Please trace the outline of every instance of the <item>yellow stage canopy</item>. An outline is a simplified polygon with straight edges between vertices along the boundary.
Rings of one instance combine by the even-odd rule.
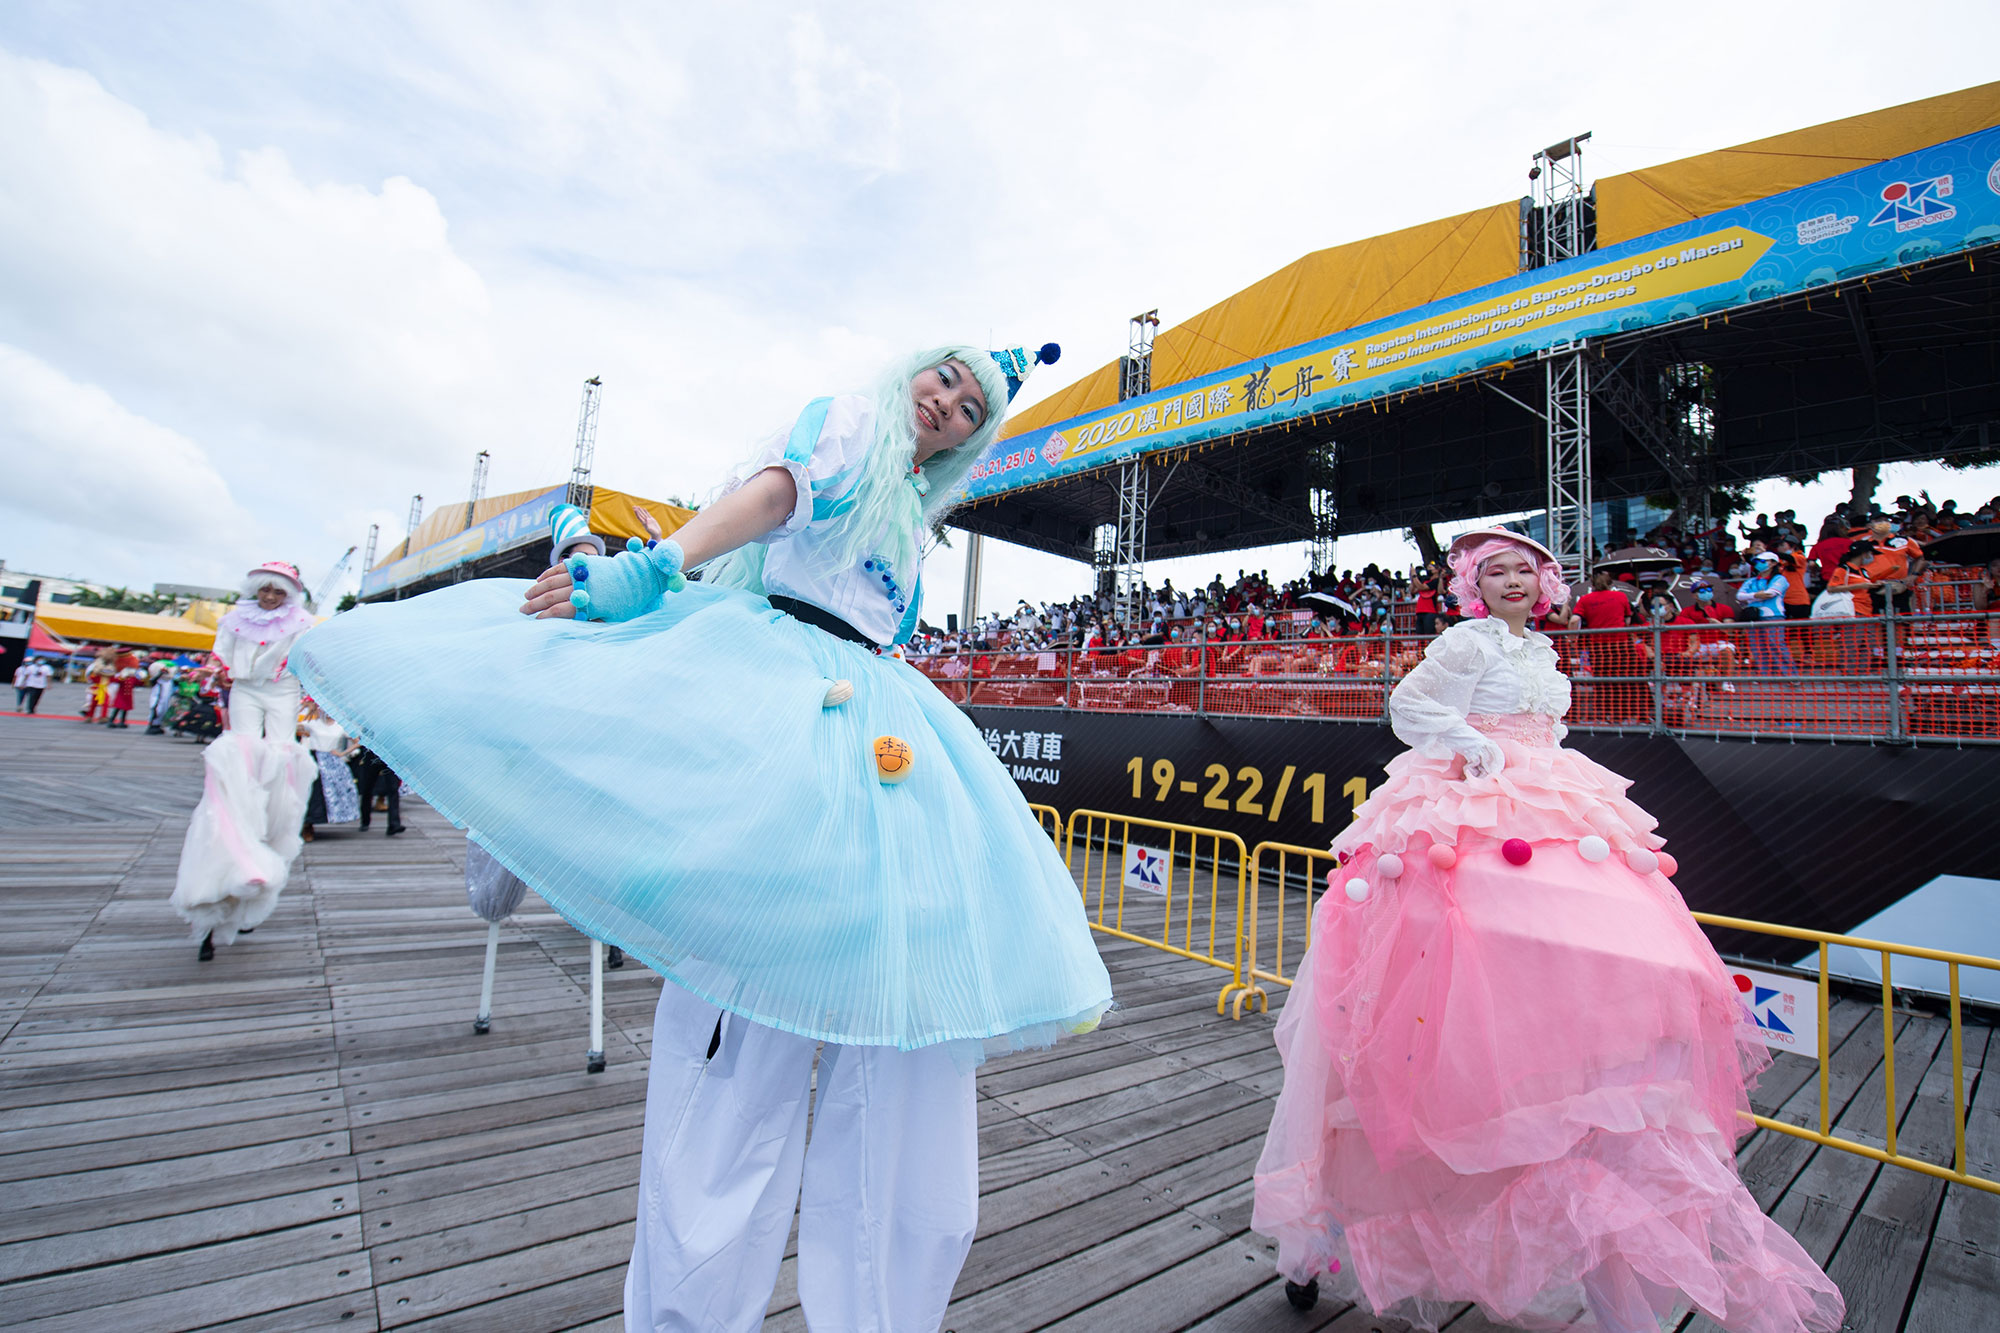
[[[1519,268],[1520,203],[1510,202],[1313,253],[1155,337],[1152,386],[1159,389],[1280,352],[1357,325],[1511,277]],[[1608,246],[2000,124],[2000,81],[1601,180],[1596,183],[1599,246]],[[1109,406],[1119,401],[1120,367],[1113,361],[1011,418],[1001,433],[1008,438]]]
[[[216,630],[188,618],[43,602],[36,608],[36,618],[47,631],[71,640],[166,649],[211,650]]]
[[[469,523],[464,502],[442,505],[421,522],[412,541],[399,542],[380,556],[374,568],[378,569],[406,557],[412,550],[423,551],[548,493],[554,485],[486,497],[475,504]],[[611,538],[646,537],[631,507],[635,502],[645,507],[666,534],[671,534],[693,516],[693,510],[637,496],[600,485],[594,488],[589,524],[590,531]]]

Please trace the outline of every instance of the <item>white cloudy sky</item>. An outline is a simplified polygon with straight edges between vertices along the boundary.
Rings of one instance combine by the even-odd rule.
[[[220,582],[275,554],[318,574],[373,521],[399,538],[410,494],[461,500],[476,450],[491,450],[495,492],[548,483],[565,475],[580,380],[605,377],[599,479],[643,494],[706,493],[742,451],[813,396],[860,384],[893,352],[939,338],[1064,343],[1066,359],[1027,390],[1042,394],[1122,351],[1128,314],[1157,305],[1171,323],[1310,250],[1519,195],[1534,147],[1590,128],[1595,171],[1609,173],[1990,80],[2000,12],[1977,0],[1932,0],[1923,17],[1932,40],[1885,58],[1880,4],[1568,6],[1560,20],[1495,5],[1145,4],[962,6],[815,4],[192,3],[12,1],[0,12],[0,553],[10,567],[125,583]],[[1081,565],[990,546],[987,605],[1081,589]],[[1887,478],[1970,499],[2000,482],[1930,471]],[[1343,542],[1343,564],[1392,555],[1394,538]],[[931,587],[956,588],[957,553],[934,562]],[[1225,557],[1290,572],[1295,552]]]

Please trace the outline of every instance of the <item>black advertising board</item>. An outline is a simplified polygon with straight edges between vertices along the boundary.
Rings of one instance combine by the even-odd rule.
[[[1681,867],[1675,881],[1694,910],[1838,932],[1848,930],[1941,874],[2000,878],[2000,748],[1944,748],[1576,734],[1564,743],[1632,781],[1631,798],[1654,815]],[[1250,847],[1266,839],[1322,849],[1349,820],[1354,807],[1383,780],[1385,763],[1405,748],[1384,725],[1255,718],[1098,713],[971,706],[966,709],[1030,800],[1068,813],[1083,808],[1234,832]],[[1738,934],[1717,941],[1727,951],[1758,958],[1797,954],[1766,937]]]

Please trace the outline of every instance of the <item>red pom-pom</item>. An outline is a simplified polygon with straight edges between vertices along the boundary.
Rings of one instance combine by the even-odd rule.
[[[1670,879],[1678,873],[1678,864],[1676,858],[1663,851],[1657,853],[1658,867],[1659,872]]]
[[[1527,864],[1533,854],[1531,845],[1527,841],[1517,838],[1505,840],[1501,848],[1503,856],[1509,863],[1518,866]]]

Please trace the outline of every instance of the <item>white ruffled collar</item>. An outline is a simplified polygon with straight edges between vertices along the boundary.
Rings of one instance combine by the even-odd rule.
[[[1485,617],[1465,619],[1462,623],[1482,632],[1506,653],[1513,654],[1518,653],[1529,647],[1542,648],[1553,648],[1552,640],[1546,635],[1532,629],[1528,630],[1525,636],[1514,636],[1503,621],[1491,615]]]

